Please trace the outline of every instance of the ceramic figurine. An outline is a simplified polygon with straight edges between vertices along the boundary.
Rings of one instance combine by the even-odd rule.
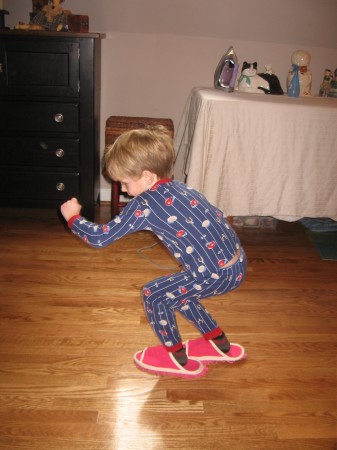
[[[336,97],[337,99],[337,69],[335,69],[334,74],[334,76],[332,80],[331,81],[330,88],[328,93],[328,97]]]
[[[323,97],[327,97],[331,86],[331,82],[333,79],[333,74],[331,70],[329,69],[325,69],[324,76],[323,80],[320,86],[319,95],[319,96]]]
[[[292,66],[292,70],[289,72],[287,81],[288,93],[289,96],[311,96],[312,73],[308,68],[311,58],[310,54],[306,51],[302,50],[298,50],[293,53],[291,58]],[[299,89],[297,88],[297,84],[299,85]]]
[[[269,83],[257,74],[257,62],[249,63],[245,61],[242,66],[241,75],[238,81],[238,90],[243,92],[265,94],[264,90],[269,90]]]
[[[279,80],[275,73],[275,72],[271,64],[267,64],[266,66],[265,64],[265,72],[263,73],[259,73],[258,75],[267,81],[268,81],[269,85],[269,91],[265,91],[265,93],[275,95],[283,95],[284,93]]]
[[[242,68],[240,77],[238,81],[238,90],[244,92],[250,93],[269,94],[283,94],[283,91],[277,77],[274,73],[270,65],[266,67],[266,73],[257,73],[257,62],[252,63],[244,62]]]
[[[288,72],[287,86],[288,88],[287,90],[288,96],[293,97],[299,97],[300,93],[299,74],[299,67],[295,64],[292,65],[292,70]]]
[[[66,0],[50,0],[43,7],[32,19],[29,24],[24,23],[20,22],[13,27],[20,30],[42,31],[67,31],[67,15],[72,13],[69,11],[64,10],[61,4]]]

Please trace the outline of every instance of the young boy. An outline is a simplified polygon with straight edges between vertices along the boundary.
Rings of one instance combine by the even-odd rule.
[[[146,315],[161,344],[138,352],[133,356],[137,367],[160,375],[195,378],[205,374],[207,362],[234,362],[246,357],[243,346],[229,342],[215,320],[202,304],[201,299],[222,294],[235,289],[243,282],[246,270],[246,257],[235,232],[224,217],[223,213],[208,202],[204,196],[180,182],[171,179],[175,155],[172,139],[164,127],[158,126],[151,129],[134,130],[125,133],[105,150],[105,165],[110,178],[121,182],[122,190],[133,197],[121,213],[108,223],[101,225],[90,222],[80,216],[81,206],[74,198],[61,205],[61,212],[73,232],[91,246],[101,248],[128,234],[141,230],[151,230],[174,256],[182,267],[182,271],[158,278],[143,287],[142,296]],[[175,316],[178,311],[198,329],[202,337],[182,343]]]

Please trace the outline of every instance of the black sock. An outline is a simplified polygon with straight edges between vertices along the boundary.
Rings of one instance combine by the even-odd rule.
[[[212,340],[222,352],[227,353],[230,349],[230,344],[227,338],[223,332],[221,332],[223,333],[219,336],[213,339]]]
[[[186,365],[188,360],[185,349],[182,347],[180,347],[182,348],[175,352],[172,352],[173,357],[174,357],[179,364],[183,366]]]

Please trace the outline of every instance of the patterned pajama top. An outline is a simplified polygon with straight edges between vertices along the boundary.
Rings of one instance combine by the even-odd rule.
[[[167,248],[183,267],[184,271],[189,273],[196,279],[216,278],[221,277],[222,269],[235,255],[240,248],[239,238],[224,216],[223,212],[211,205],[202,194],[180,182],[166,179],[158,182],[151,188],[130,201],[120,214],[107,223],[101,225],[91,222],[80,216],[74,216],[68,224],[72,231],[91,246],[99,248],[107,246],[126,235],[142,230],[152,231]]]

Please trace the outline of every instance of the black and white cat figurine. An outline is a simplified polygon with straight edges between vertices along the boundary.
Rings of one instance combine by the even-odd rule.
[[[238,90],[243,92],[264,94],[283,95],[284,93],[281,86],[278,78],[275,74],[271,73],[273,70],[268,70],[264,73],[257,73],[257,62],[249,63],[245,61],[242,66],[241,75],[238,81]]]

